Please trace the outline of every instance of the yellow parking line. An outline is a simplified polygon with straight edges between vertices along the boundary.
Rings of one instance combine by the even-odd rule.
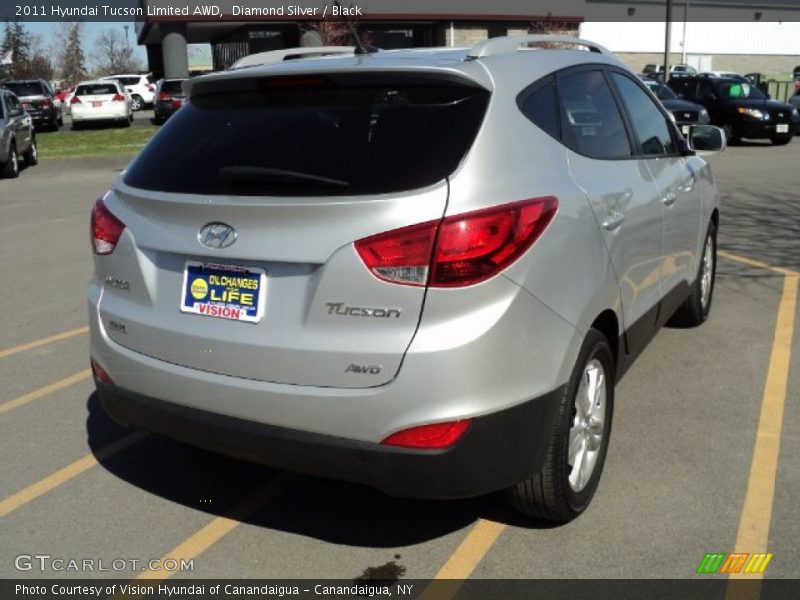
[[[783,288],[776,321],[774,337],[765,386],[748,483],[734,552],[765,553],[768,545],[780,448],[783,417],[787,392],[800,274],[784,276]],[[737,583],[729,585],[726,600],[755,599],[760,598],[760,585],[745,586]],[[730,574],[730,579],[763,579],[763,573],[752,574]]]
[[[800,276],[800,273],[789,269],[773,266],[763,262],[734,254],[726,251],[719,250],[717,254],[721,257],[750,266],[760,268],[784,275],[785,276]]]
[[[42,346],[66,339],[89,332],[89,327],[81,327],[36,340],[0,351],[0,359],[19,353],[24,352]]]
[[[133,432],[103,447],[96,452],[87,455],[39,481],[0,501],[0,517],[3,517],[86,471],[101,462],[115,455],[148,435],[143,432]]]
[[[507,525],[480,519],[446,562],[435,575],[433,580],[420,595],[419,600],[448,600],[454,597],[465,581],[492,547]]]
[[[187,560],[193,559],[204,552],[234,529],[242,522],[254,514],[284,489],[287,481],[282,477],[278,477],[267,483],[259,489],[239,501],[223,515],[215,518],[205,526],[174,548],[161,559],[161,563],[168,559]],[[172,571],[157,571],[147,570],[140,574],[136,579],[163,579],[171,577],[176,572]]]
[[[29,392],[23,395],[8,401],[0,405],[0,415],[26,404],[87,379],[91,376],[91,369],[86,369],[60,380],[56,382]]]

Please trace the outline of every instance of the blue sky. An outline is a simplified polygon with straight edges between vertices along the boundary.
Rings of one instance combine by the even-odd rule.
[[[131,46],[135,48],[135,55],[146,67],[146,53],[144,47],[137,46],[136,39],[135,27],[133,22],[128,23],[118,22],[86,22],[84,25],[84,37],[83,44],[84,52],[90,61],[95,39],[101,33],[107,29],[116,29],[124,36],[125,32],[123,26],[129,24],[128,37]],[[25,22],[25,27],[29,32],[39,34],[43,37],[45,44],[51,40],[58,30],[59,23],[51,22]]]

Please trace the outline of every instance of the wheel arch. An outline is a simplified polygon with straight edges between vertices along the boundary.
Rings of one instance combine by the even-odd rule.
[[[595,318],[590,327],[597,330],[605,336],[612,350],[615,366],[619,363],[619,351],[620,331],[619,320],[615,312],[610,309],[606,309]]]

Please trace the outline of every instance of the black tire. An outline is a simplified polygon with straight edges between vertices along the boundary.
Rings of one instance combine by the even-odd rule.
[[[2,176],[5,178],[15,178],[19,176],[19,162],[15,142],[12,140],[9,150],[9,156],[6,162],[2,166]]]
[[[76,131],[81,129],[82,127],[82,123],[77,122],[73,121],[71,127],[73,131]]]
[[[710,313],[713,299],[717,259],[717,236],[716,227],[713,221],[709,224],[704,244],[697,275],[688,297],[671,318],[668,324],[689,327],[696,327],[706,321]],[[707,300],[703,301],[703,277],[706,255],[710,243],[711,247],[710,258],[711,259],[709,289]]]
[[[739,143],[740,139],[733,125],[731,124],[726,124],[722,126],[726,136],[726,141],[727,145],[734,145]]]
[[[777,146],[781,146],[786,145],[790,143],[792,139],[792,135],[788,135],[784,136],[773,136],[771,139],[772,144]]]
[[[31,141],[31,145],[27,152],[24,153],[24,159],[27,166],[33,166],[38,164],[38,151],[37,142],[34,134]]]
[[[603,470],[611,429],[614,398],[615,365],[613,353],[606,337],[599,330],[591,329],[585,338],[569,381],[560,402],[560,407],[549,442],[546,459],[541,471],[532,477],[519,483],[508,490],[509,500],[516,510],[528,516],[558,522],[567,522],[577,517],[587,508],[596,490]],[[568,449],[571,428],[581,426],[576,408],[576,397],[581,388],[581,384],[587,369],[595,361],[602,366],[605,383],[605,402],[597,404],[598,410],[602,410],[603,420],[594,466],[586,482],[577,491],[570,481],[573,468],[569,463]],[[583,444],[589,444],[588,438],[583,437]]]

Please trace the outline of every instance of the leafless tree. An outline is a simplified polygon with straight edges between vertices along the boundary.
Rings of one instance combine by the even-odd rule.
[[[141,71],[142,65],[133,55],[133,49],[127,45],[123,35],[118,30],[109,28],[103,31],[95,41],[94,49],[91,55],[99,75],[108,75]]]

